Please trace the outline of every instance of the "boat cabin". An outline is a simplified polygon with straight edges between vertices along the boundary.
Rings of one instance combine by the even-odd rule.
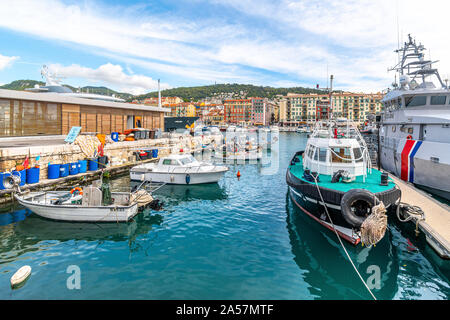
[[[185,166],[183,167],[190,166],[197,166],[200,164],[199,163],[193,156],[189,154],[184,154],[186,155],[173,155],[166,157],[161,158],[159,161],[158,165],[159,167],[178,166]]]
[[[344,126],[337,123],[328,130],[321,125],[317,125],[311,137],[308,141],[303,157],[303,166],[304,170],[308,169],[312,172],[325,175],[332,175],[340,170],[347,171],[350,177],[367,176],[367,170],[371,168],[370,161],[368,154],[367,148],[362,138],[353,124]]]

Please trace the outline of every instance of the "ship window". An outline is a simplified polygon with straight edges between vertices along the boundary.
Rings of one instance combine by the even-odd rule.
[[[361,150],[358,146],[358,148],[353,148],[354,157],[356,162],[363,162],[363,159]]]
[[[331,151],[332,158],[332,162],[335,163],[351,163],[352,161],[349,148],[331,148],[332,152]]]
[[[410,97],[406,97],[405,99],[405,103],[406,107],[422,106],[426,104],[426,96],[414,96]]]
[[[445,105],[446,101],[446,96],[431,96],[431,103],[429,104],[434,105]]]
[[[320,148],[319,151],[319,161],[324,162],[326,162],[327,158],[327,149],[324,148]]]
[[[171,160],[170,159],[167,159],[163,160],[163,165],[171,165]]]

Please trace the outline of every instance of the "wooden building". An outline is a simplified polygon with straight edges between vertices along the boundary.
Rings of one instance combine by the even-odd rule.
[[[0,137],[51,135],[66,135],[72,126],[82,126],[82,132],[94,132],[106,134],[113,132],[122,132],[127,129],[138,127],[149,129],[159,129],[164,130],[164,113],[171,109],[127,103],[98,100],[77,97],[56,93],[37,93],[0,89]]]

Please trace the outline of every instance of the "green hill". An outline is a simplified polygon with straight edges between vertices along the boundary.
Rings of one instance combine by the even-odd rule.
[[[215,84],[217,85],[186,87],[180,87],[161,91],[161,96],[177,96],[181,98],[185,101],[198,101],[210,97],[238,97],[243,94],[248,97],[252,97],[273,98],[278,95],[285,95],[288,93],[296,93],[300,94],[309,93],[323,93],[324,91],[312,88],[297,87],[285,88],[276,88],[268,86],[257,86],[246,84]],[[117,97],[130,101],[135,100],[142,101],[147,98],[154,97],[158,97],[158,92],[156,91],[137,96],[127,93],[123,93],[115,91],[106,87],[85,86],[81,88],[82,92],[86,92],[111,96],[113,94]],[[43,81],[29,80],[17,80],[7,84],[0,86],[1,89],[22,90],[33,87],[37,84],[41,86],[45,85]],[[76,92],[78,88],[65,84],[63,85]]]
[[[188,87],[182,87],[164,90],[160,91],[162,96],[177,96],[181,98],[185,101],[197,101],[209,97],[213,97],[222,94],[240,94],[240,92],[245,92],[247,97],[254,97],[273,98],[277,95],[285,95],[288,93],[323,93],[322,90],[301,87],[283,88],[277,88],[266,86],[257,86],[245,84],[216,84],[216,85]],[[144,95],[135,96],[134,99],[141,100],[152,97],[157,97],[159,92],[155,91]]]

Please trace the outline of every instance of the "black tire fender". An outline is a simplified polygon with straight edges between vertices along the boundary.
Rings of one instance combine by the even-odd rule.
[[[344,194],[341,200],[341,211],[344,218],[347,223],[354,227],[359,229],[366,218],[361,216],[356,215],[351,209],[352,206],[356,201],[361,200],[365,201],[373,207],[379,203],[379,199],[371,192],[367,190],[363,189],[352,189]]]

